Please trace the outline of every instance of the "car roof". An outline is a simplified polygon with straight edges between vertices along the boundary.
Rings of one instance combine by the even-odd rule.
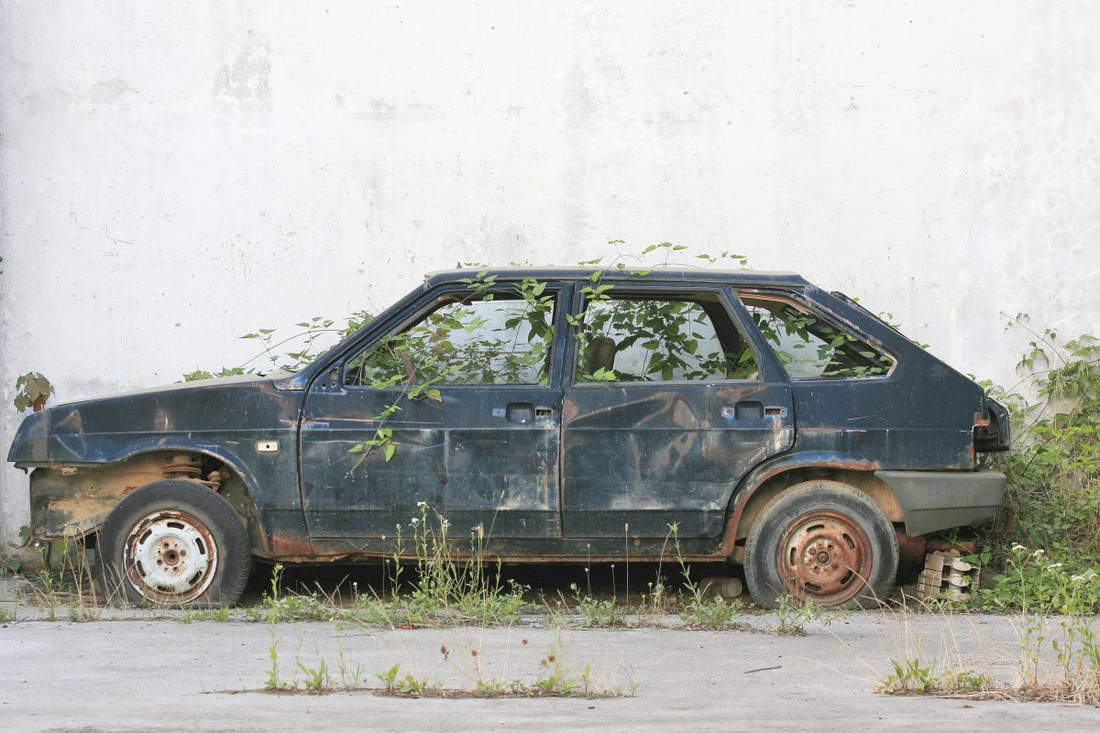
[[[593,267],[522,267],[500,268],[465,268],[430,272],[424,276],[428,286],[456,282],[476,277],[483,272],[485,277],[494,276],[499,280],[517,280],[527,277],[538,279],[589,280],[595,272],[602,272],[601,280],[635,280],[644,278],[664,281],[701,282],[717,282],[750,285],[775,285],[791,287],[806,287],[811,284],[798,273],[745,270],[728,270],[678,267],[655,267],[633,266],[620,268],[616,266],[608,269]]]

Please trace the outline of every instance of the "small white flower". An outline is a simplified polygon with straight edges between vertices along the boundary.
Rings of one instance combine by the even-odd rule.
[[[417,507],[421,509],[426,508],[428,507],[428,503],[424,501],[421,501],[417,502]]]
[[[419,518],[415,517],[414,516],[411,520],[411,524],[412,526],[416,526],[419,522]]]
[[[1035,551],[1034,550],[1033,557],[1038,558],[1044,555],[1045,551],[1043,549],[1039,549]]]
[[[1076,583],[1080,583],[1085,580],[1085,576],[1079,575],[1072,575],[1071,578],[1071,582]]]
[[[1048,565],[1047,566],[1047,570],[1052,570],[1063,567],[1063,563],[1053,563]]]
[[[1014,552],[1026,551],[1027,549],[1026,547],[1018,543],[1014,543],[1011,549]]]

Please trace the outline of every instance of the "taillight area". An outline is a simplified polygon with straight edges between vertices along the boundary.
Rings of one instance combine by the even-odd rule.
[[[1005,451],[1009,449],[1011,441],[1009,414],[1005,407],[993,399],[986,397],[984,401],[984,409],[975,416],[974,437],[975,450],[982,452],[990,452]]]

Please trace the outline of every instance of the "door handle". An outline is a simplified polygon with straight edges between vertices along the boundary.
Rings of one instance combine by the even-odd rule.
[[[547,419],[555,415],[552,407],[538,406],[530,402],[510,402],[503,408],[494,408],[490,411],[493,417],[502,417],[511,422],[519,424],[529,424],[538,419]]]
[[[731,407],[723,407],[721,413],[724,418],[732,418],[736,421],[760,421],[766,416],[784,418],[788,415],[787,407],[771,405],[765,406],[762,402],[754,400],[744,400],[736,403]]]
[[[536,409],[534,404],[530,402],[512,402],[507,404],[504,410],[504,418],[510,422],[520,424],[529,424],[534,421],[536,413]]]
[[[733,417],[735,421],[741,422],[756,421],[762,420],[764,415],[764,406],[762,402],[753,400],[745,400],[737,402],[732,408],[725,408],[723,411],[723,417]]]

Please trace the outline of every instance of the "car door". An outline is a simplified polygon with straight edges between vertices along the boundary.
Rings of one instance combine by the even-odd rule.
[[[303,504],[311,537],[316,545],[330,539],[394,537],[397,524],[405,527],[424,510],[447,519],[453,537],[460,540],[478,527],[490,539],[560,537],[560,518],[558,465],[561,405],[560,360],[554,357],[561,286],[526,283],[471,290],[468,286],[449,286],[432,291],[411,308],[412,314],[386,333],[373,336],[335,361],[326,379],[315,381],[305,400],[300,439]]]
[[[722,533],[727,506],[738,481],[756,464],[791,447],[795,431],[790,389],[771,358],[763,359],[746,333],[751,326],[746,315],[724,287],[673,290],[656,284],[628,289],[618,285],[589,301],[579,291],[575,299],[574,340],[567,363],[570,374],[564,392],[562,503],[564,534],[568,538],[665,537],[674,522],[681,538],[712,538]]]

